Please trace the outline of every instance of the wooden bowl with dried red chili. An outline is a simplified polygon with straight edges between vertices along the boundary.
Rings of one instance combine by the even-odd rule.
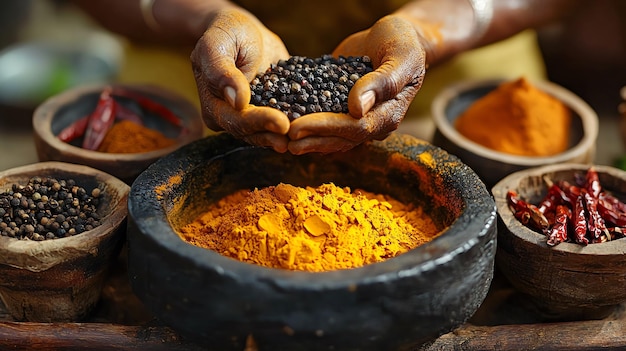
[[[60,161],[86,165],[102,170],[130,184],[142,171],[159,158],[173,151],[179,147],[203,136],[204,126],[198,110],[192,103],[175,93],[157,86],[112,84],[83,86],[68,90],[47,100],[36,109],[33,116],[34,139],[39,161]]]
[[[498,246],[495,266],[522,295],[529,308],[547,320],[572,320],[604,318],[611,314],[620,303],[626,301],[626,240],[623,235],[626,223],[626,172],[610,166],[579,164],[569,163],[533,168],[511,174],[500,181],[492,189],[498,212]]]

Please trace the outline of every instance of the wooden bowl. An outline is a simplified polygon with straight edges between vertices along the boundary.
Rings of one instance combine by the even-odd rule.
[[[222,350],[242,350],[248,337],[254,338],[261,350],[326,350],[330,349],[379,350],[410,349],[429,342],[465,322],[477,309],[485,297],[493,276],[496,228],[495,203],[476,174],[455,157],[432,145],[408,136],[393,134],[384,141],[368,143],[347,152],[324,155],[313,154],[297,156],[251,146],[224,133],[192,143],[159,160],[142,173],[133,184],[129,200],[129,274],[134,292],[157,317],[186,337],[210,348]],[[432,241],[391,259],[357,268],[316,273],[269,268],[236,260],[185,242],[179,236],[176,229],[192,221],[213,203],[236,190],[267,187],[281,182],[301,186],[315,186],[328,182],[392,196],[402,202],[415,204],[426,209],[442,232]]]
[[[47,322],[60,322],[77,321],[87,316],[98,303],[102,287],[108,275],[110,267],[114,262],[124,242],[125,235],[129,186],[117,178],[98,170],[89,167],[59,162],[42,162],[15,168],[0,172],[0,190],[3,192],[15,183],[25,185],[33,176],[50,177],[61,179],[74,179],[77,185],[89,189],[100,187],[104,199],[96,210],[101,217],[101,224],[91,230],[69,237],[39,241],[18,239],[0,235],[0,296],[11,316],[18,321]]]
[[[543,180],[546,176],[554,180],[562,179],[573,182],[575,173],[585,173],[591,166],[584,164],[560,164],[529,169],[516,172],[506,177],[496,184],[492,190],[498,212],[498,246],[496,258],[496,266],[517,290],[528,296],[529,307],[541,317],[548,319],[561,320],[593,319],[605,317],[612,312],[615,306],[626,301],[626,239],[619,239],[607,242],[589,244],[585,246],[575,243],[564,242],[554,246],[547,246],[546,236],[528,228],[515,218],[507,203],[506,195],[509,190],[514,190],[524,199],[532,203],[538,203],[546,194],[547,188]],[[612,167],[595,165],[602,186],[624,201],[626,192],[626,172]]]
[[[57,136],[61,130],[80,118],[90,113],[96,106],[100,92],[104,89],[106,85],[96,85],[82,86],[65,91],[48,99],[37,107],[33,115],[34,140],[39,161],[58,161],[86,165],[106,172],[130,184],[136,176],[156,160],[182,146],[203,136],[204,124],[196,107],[180,96],[157,86],[141,85],[113,85],[109,86],[125,88],[140,93],[161,104],[166,106],[180,118],[188,132],[181,134],[179,128],[167,122],[155,113],[144,111],[143,116],[143,122],[145,126],[159,131],[169,137],[177,140],[176,144],[169,147],[153,151],[141,153],[111,153],[101,152],[84,149],[75,143],[67,143],[60,140]]]
[[[535,157],[514,155],[493,150],[470,140],[457,131],[454,125],[456,119],[473,103],[500,85],[504,80],[498,79],[465,81],[449,86],[438,94],[435,98],[432,105],[432,116],[436,127],[433,139],[434,144],[455,155],[474,170],[485,183],[488,188],[492,187],[500,180],[507,175],[517,171],[529,168],[560,163],[592,163],[594,159],[599,126],[598,116],[586,102],[568,90],[551,82],[543,81],[531,82],[534,86],[560,100],[572,111],[572,118],[569,144],[570,148],[564,152],[556,155],[543,157]]]

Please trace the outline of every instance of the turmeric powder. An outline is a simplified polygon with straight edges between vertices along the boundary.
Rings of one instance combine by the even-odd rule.
[[[522,77],[517,80],[503,83],[495,89],[472,104],[455,122],[455,127],[462,135],[475,142],[494,150],[514,155],[527,156],[549,156],[563,152],[568,148],[571,114],[568,108],[559,100],[533,86],[529,81]]]
[[[128,120],[123,120],[115,123],[107,133],[98,149],[99,152],[116,153],[139,153],[152,151],[168,147],[175,144],[176,141],[167,137],[159,131],[143,126]]]
[[[276,268],[317,272],[330,270],[354,268],[394,257],[431,240],[437,235],[436,224],[419,208],[403,204],[387,196],[373,194],[362,190],[351,192],[350,188],[340,188],[332,183],[324,184],[316,188],[308,187],[304,188],[283,183],[260,189],[238,191],[222,199],[197,219],[179,230],[182,239],[194,245],[213,250],[223,255],[246,262]]]

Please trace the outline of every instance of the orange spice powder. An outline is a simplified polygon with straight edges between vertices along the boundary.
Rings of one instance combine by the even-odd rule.
[[[517,80],[503,83],[498,87],[472,104],[455,122],[456,129],[467,138],[477,143],[494,150],[514,155],[527,156],[550,156],[564,152],[568,147],[571,118],[571,112],[561,101],[537,88],[523,77]]]
[[[168,147],[174,145],[176,141],[174,139],[168,138],[162,133],[156,130],[148,128],[131,121],[123,120],[115,123],[105,136],[98,150],[99,152],[116,153],[139,153],[152,151]]]
[[[439,233],[432,220],[421,208],[403,204],[389,197],[360,190],[352,192],[349,188],[340,188],[331,183],[314,188],[310,187],[303,188],[282,183],[278,185],[252,191],[243,190],[225,197],[194,221],[178,230],[181,238],[191,244],[216,251],[223,255],[245,262],[276,268],[317,272],[330,270],[354,268],[392,258],[433,239]]]

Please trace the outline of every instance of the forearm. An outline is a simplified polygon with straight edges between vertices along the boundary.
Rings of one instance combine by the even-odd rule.
[[[180,45],[194,45],[198,39],[202,36],[215,12],[222,9],[237,7],[226,0],[155,0],[150,11],[157,25],[153,27],[147,22],[140,5],[140,0],[108,0],[104,1],[84,0],[73,0],[74,3],[105,28],[133,40],[156,43]]]
[[[425,47],[427,64],[434,65],[464,51],[499,41],[530,28],[535,28],[565,16],[572,8],[579,4],[580,0],[492,0],[493,8],[491,18],[483,27],[476,21],[475,12],[469,0],[414,0],[394,13],[410,20],[413,24]]]

